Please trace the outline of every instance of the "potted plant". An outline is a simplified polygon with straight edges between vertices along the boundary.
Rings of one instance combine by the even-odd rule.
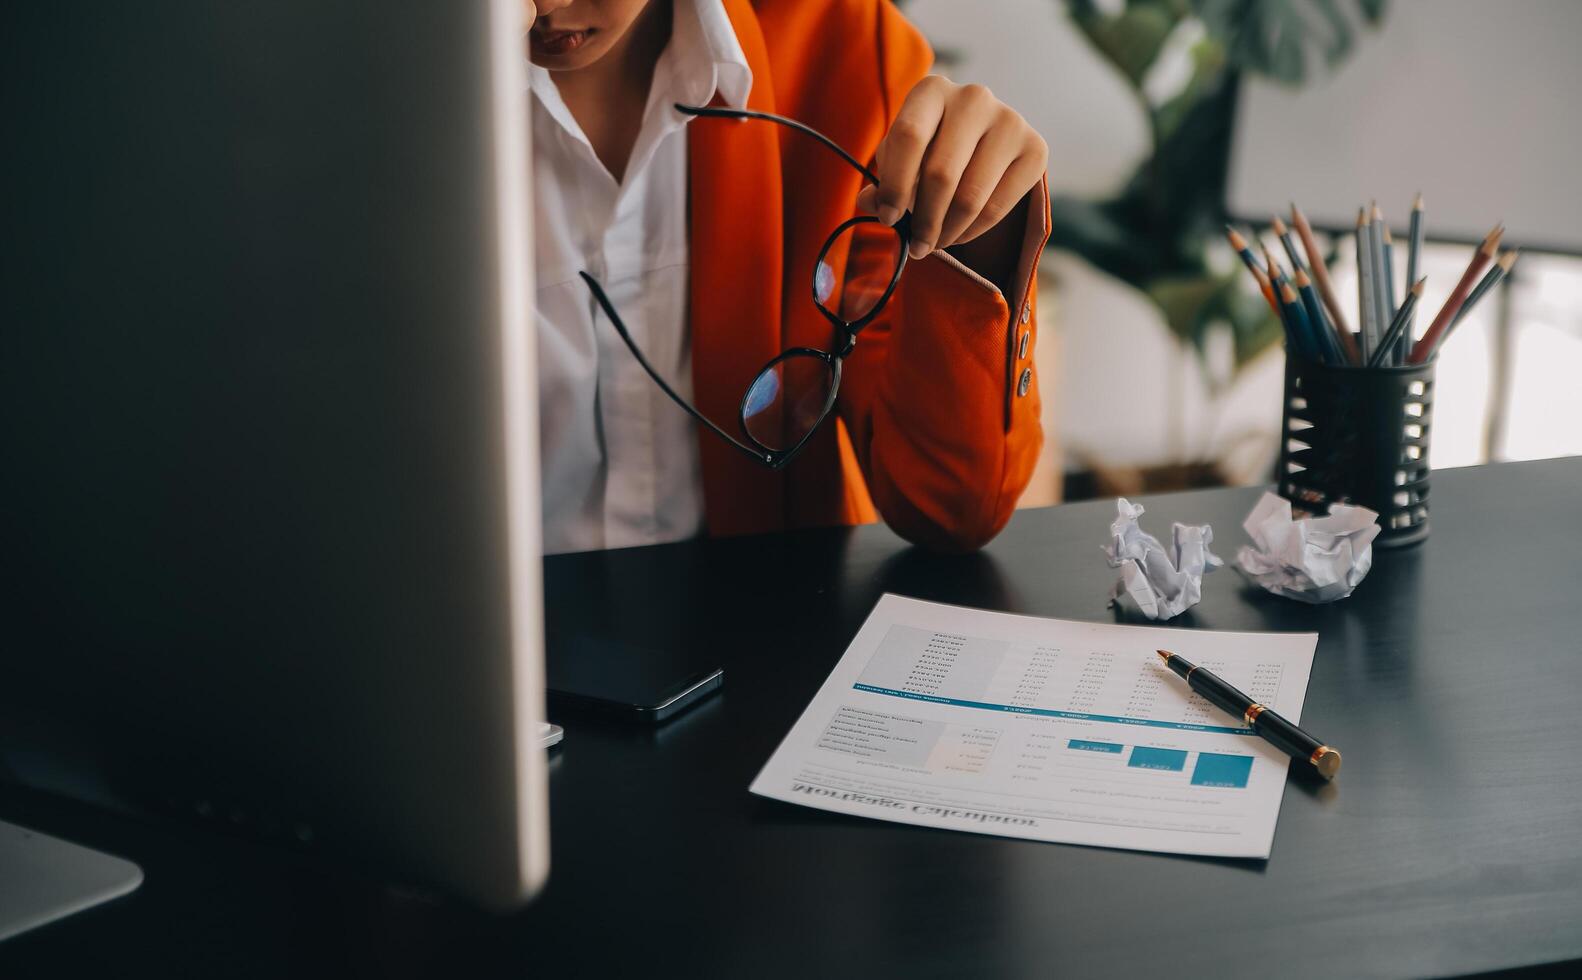
[[[1238,83],[1248,73],[1296,86],[1306,83],[1315,59],[1334,69],[1350,54],[1358,32],[1352,18],[1374,27],[1384,18],[1386,0],[1062,0],[1075,27],[1124,80],[1147,120],[1152,149],[1117,195],[1101,201],[1062,195],[1054,197],[1051,247],[1069,250],[1106,273],[1141,291],[1159,310],[1170,331],[1201,366],[1210,332],[1227,328],[1233,340],[1235,371],[1282,339],[1279,321],[1259,295],[1247,288],[1244,270],[1224,258],[1225,187]],[[1212,463],[1196,462],[1162,468],[1153,480],[1136,474],[1131,491],[1216,481]],[[1184,45],[1190,62],[1180,84],[1164,94],[1149,79],[1163,53],[1179,53]],[[1211,394],[1230,382],[1205,371]],[[1092,492],[1113,491],[1101,478]]]

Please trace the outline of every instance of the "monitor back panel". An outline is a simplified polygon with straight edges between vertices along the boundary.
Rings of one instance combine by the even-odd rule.
[[[493,120],[502,95],[490,43],[506,1],[121,5],[105,2],[5,6],[3,71],[5,216],[0,228],[0,426],[5,472],[0,484],[0,618],[6,633],[0,683],[0,776],[241,826],[284,840],[349,849],[467,891],[521,863],[522,778],[543,778],[519,756],[521,666],[513,656],[502,341],[499,154]]]

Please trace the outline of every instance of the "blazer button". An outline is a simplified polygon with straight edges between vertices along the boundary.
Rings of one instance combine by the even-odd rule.
[[[1025,302],[1021,312],[1020,320],[1022,324],[1026,324],[1029,322],[1031,314],[1031,306],[1030,302]]]
[[[1032,369],[1029,367],[1023,370],[1018,383],[1017,393],[1019,397],[1026,395],[1029,389],[1032,378]]]
[[[1018,360],[1023,359],[1027,356],[1030,339],[1030,331],[1022,333],[1017,356]]]

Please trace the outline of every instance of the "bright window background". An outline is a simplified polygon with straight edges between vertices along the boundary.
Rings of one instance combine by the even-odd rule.
[[[1510,399],[1502,430],[1494,434],[1492,447],[1498,459],[1517,460],[1582,454],[1582,295],[1582,259],[1525,253],[1514,268],[1509,297],[1490,293],[1459,326],[1441,350],[1437,370],[1431,461],[1441,468],[1486,462],[1485,443],[1491,418],[1496,325],[1502,301],[1510,303],[1512,331]],[[1423,268],[1428,280],[1417,328],[1423,329],[1462,273],[1472,252],[1468,246],[1430,245]],[[1355,265],[1350,263],[1336,275],[1337,291],[1348,297],[1356,295]]]

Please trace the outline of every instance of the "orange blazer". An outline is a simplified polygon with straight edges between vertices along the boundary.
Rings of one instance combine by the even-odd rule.
[[[879,514],[904,538],[939,550],[968,552],[984,545],[1005,525],[1028,482],[1042,444],[1035,350],[1034,268],[1048,234],[1048,193],[1041,183],[1024,210],[1026,227],[1011,296],[942,252],[907,265],[896,292],[879,318],[864,329],[844,367],[836,413],[784,470],[772,473],[700,428],[706,519],[710,534],[729,535],[799,527],[872,522]],[[769,124],[695,119],[688,128],[690,162],[691,316],[695,402],[706,415],[735,431],[741,395],[759,368],[789,345],[829,349],[832,328],[811,302],[811,278],[818,251],[832,230],[852,214],[862,177],[814,140]],[[884,0],[724,0],[754,78],[748,106],[811,124],[861,160],[870,160],[906,94],[929,70],[933,56],[921,34]]]

